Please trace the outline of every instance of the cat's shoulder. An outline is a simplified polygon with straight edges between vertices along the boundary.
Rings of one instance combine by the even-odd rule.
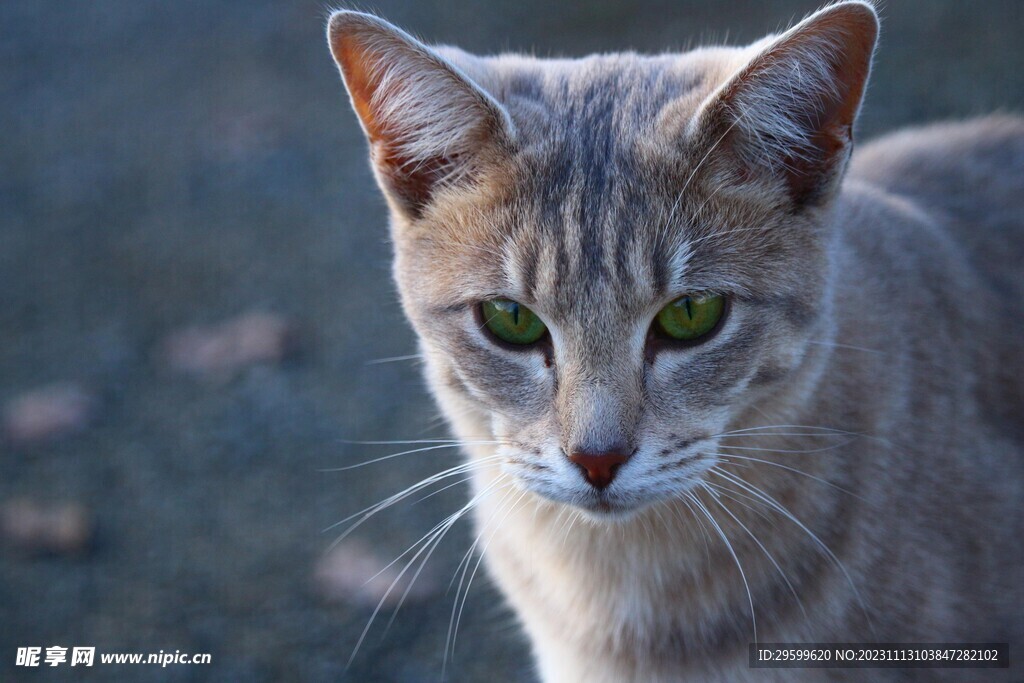
[[[981,188],[1002,188],[1020,191],[1024,182],[1024,117],[1010,114],[999,114],[962,121],[945,122],[903,129],[872,140],[854,153],[850,168],[850,177],[878,184],[889,190],[926,198],[930,192],[940,202],[952,191],[965,191]]]
[[[851,161],[847,197],[859,209],[865,204],[888,206],[889,210],[875,215],[876,220],[857,221],[852,230],[869,243],[895,236],[916,244],[922,230],[946,234],[960,256],[998,285],[997,289],[1009,298],[1024,296],[1024,281],[1020,276],[1020,263],[1024,256],[1024,117],[1001,114],[959,122],[941,123],[901,130],[878,138],[855,152]]]

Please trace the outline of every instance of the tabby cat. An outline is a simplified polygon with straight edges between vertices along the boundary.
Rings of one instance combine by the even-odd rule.
[[[479,58],[452,47],[429,47],[375,16],[343,10],[330,17],[328,41],[370,145],[373,169],[390,207],[395,274],[405,312],[419,337],[430,386],[464,448],[473,479],[471,508],[489,569],[530,637],[540,678],[551,683],[781,680],[965,680],[964,671],[929,669],[750,669],[749,642],[1019,642],[1024,628],[1021,503],[1024,492],[1024,306],[1024,120],[1002,116],[901,131],[852,153],[854,128],[872,63],[879,23],[872,4],[851,0],[828,5],[785,32],[744,47],[708,47],[677,55],[601,54],[578,59],[543,59],[515,54]],[[1014,669],[983,671],[985,681],[1011,680]]]

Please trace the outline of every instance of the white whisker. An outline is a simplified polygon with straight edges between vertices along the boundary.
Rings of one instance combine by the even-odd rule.
[[[735,446],[719,444],[719,448],[723,448],[732,450],[753,451],[758,451],[771,453],[790,454],[811,454],[825,452],[841,448],[854,442],[854,439],[850,439],[841,443],[812,449],[778,449],[748,446]]]
[[[750,537],[755,542],[778,572],[786,585],[796,600],[803,614],[805,621],[808,617],[807,612],[800,598],[790,580],[776,560],[763,544],[748,527],[733,514],[720,499],[720,495],[709,487],[708,488],[705,482],[701,484],[711,495],[714,500]]]
[[[449,658],[454,656],[457,634],[470,587],[481,563],[487,547],[502,524],[528,493],[526,490],[522,490],[521,494],[509,508],[492,533],[480,554],[463,593],[463,586],[470,563],[473,550],[477,547],[491,520],[497,512],[496,509],[483,527],[464,557],[465,562],[453,604],[445,646],[442,668],[442,680],[444,679]],[[495,508],[499,508],[507,498],[507,493]],[[460,592],[463,596],[460,606]]]
[[[750,433],[727,433],[713,436],[708,438],[722,439],[727,438],[731,439],[738,438],[756,438],[779,437],[809,437],[824,438],[833,437],[837,438],[850,436],[850,434],[841,432],[752,432]]]
[[[774,527],[778,527],[774,519],[766,512],[762,509],[756,508],[747,502],[758,503],[763,508],[763,502],[745,494],[705,480],[702,484],[713,488],[721,494],[731,499],[752,513],[757,515]]]
[[[385,569],[389,567],[418,546],[422,545],[395,578],[374,609],[355,646],[349,658],[347,667],[353,662],[373,623],[388,598],[398,583],[416,560],[421,555],[430,548],[427,559],[447,532],[460,519],[478,503],[499,482],[496,482],[473,498],[461,508],[446,518],[392,562]],[[416,577],[425,565],[424,561],[417,571]],[[412,584],[410,584],[402,598],[404,598]]]
[[[696,496],[691,490],[685,493],[694,504],[703,512],[722,540],[733,559],[737,567],[747,593],[751,614],[753,638],[755,645],[758,641],[756,622],[756,617],[752,595],[746,575],[732,545],[725,534],[721,527],[712,515],[710,511]]]
[[[465,442],[445,443],[408,450],[379,457],[352,465],[334,468],[330,468],[318,470],[320,472],[338,472],[351,470],[403,456],[418,453],[458,447],[465,445],[501,445],[501,442],[495,441],[481,441],[469,443]]]
[[[804,531],[837,567],[842,573],[850,586],[871,628],[873,629],[871,618],[864,601],[852,578],[844,565],[830,548],[815,534],[786,508],[772,497],[759,488],[735,475],[713,466],[710,471],[747,491],[777,511]]]
[[[467,462],[432,475],[381,501],[332,524],[323,530],[325,532],[335,528],[357,517],[361,518],[350,527],[337,539],[332,543],[329,549],[333,548],[369,518],[383,510],[403,500],[413,494],[444,479],[477,469],[481,469],[496,461],[500,460],[501,456],[496,455],[476,460]]]
[[[829,427],[809,425],[780,424],[782,425],[763,425],[734,430],[715,435],[716,437],[774,429],[792,429],[815,430],[825,433],[858,436],[864,435],[845,430]]]
[[[422,354],[409,354],[411,355],[406,355],[382,358],[370,360],[365,362],[365,365],[372,365],[413,360],[422,360],[423,358]]]
[[[841,343],[811,340],[807,342],[811,344],[835,348],[859,351],[874,354],[884,355],[888,352],[882,350],[874,349]]]
[[[864,502],[867,502],[864,498],[854,493],[827,480],[808,473],[793,467],[779,463],[763,459],[731,454],[716,453],[716,456],[729,460],[737,459],[761,463],[784,469],[803,476],[812,479],[858,499]]]
[[[433,553],[440,544],[448,530],[447,528],[438,539],[434,542],[433,547],[427,554],[421,562],[419,567],[407,586],[388,622],[386,626],[385,631],[389,630],[399,610],[420,574],[423,570]],[[503,487],[497,486],[500,480],[496,480],[484,491],[493,490],[497,490]],[[482,495],[474,498],[477,503],[482,499]],[[503,486],[510,486],[507,483]]]
[[[694,509],[688,500],[684,497],[680,497],[676,499],[681,501],[687,508],[691,515],[698,523],[702,533],[702,537],[705,547],[707,563],[709,567],[711,562],[710,555],[710,546],[711,538],[704,522]],[[677,516],[684,525],[685,523],[682,512],[677,508],[673,508]]]

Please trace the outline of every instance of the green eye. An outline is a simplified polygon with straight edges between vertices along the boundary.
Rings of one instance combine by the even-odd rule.
[[[484,324],[493,334],[501,340],[514,345],[529,345],[538,341],[546,334],[546,327],[532,310],[516,302],[505,299],[494,299],[482,302],[481,307]]]
[[[683,341],[694,341],[706,335],[716,327],[724,312],[724,298],[719,295],[692,294],[682,296],[666,306],[658,313],[655,320],[658,329],[670,338]]]

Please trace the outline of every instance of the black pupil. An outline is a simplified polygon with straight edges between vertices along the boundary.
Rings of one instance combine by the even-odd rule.
[[[685,308],[688,318],[692,320],[693,316],[691,305],[691,301],[690,297],[685,297]]]
[[[512,304],[511,314],[515,325],[519,324],[519,304]]]

